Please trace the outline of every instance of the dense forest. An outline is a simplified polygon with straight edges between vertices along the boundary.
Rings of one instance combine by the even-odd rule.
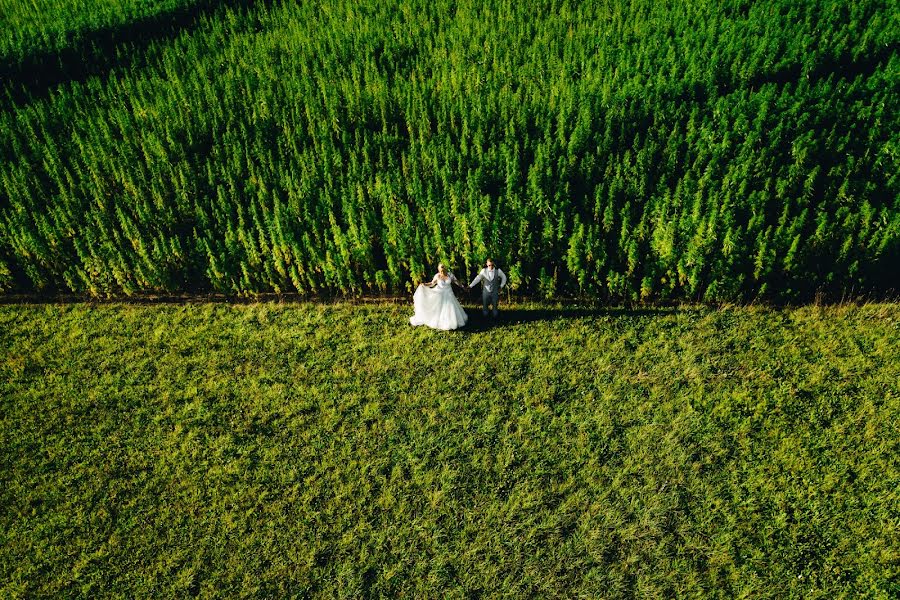
[[[549,298],[576,296],[601,300],[803,301],[819,294],[891,293],[900,283],[900,10],[887,0],[658,1],[540,2],[443,0],[270,2],[41,0],[29,4],[0,0],[0,290],[45,293],[67,291],[99,296],[148,292],[205,291],[241,294],[276,291],[319,295],[405,292],[443,260],[459,273],[471,273],[490,255],[508,272],[513,292]]]

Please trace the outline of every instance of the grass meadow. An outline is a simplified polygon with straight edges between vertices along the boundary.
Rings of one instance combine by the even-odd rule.
[[[201,304],[0,305],[0,597],[328,597],[486,598],[511,597],[897,598],[900,590],[900,304],[772,307],[604,309],[507,304],[496,326],[475,319],[469,329],[444,333],[406,325],[412,306],[395,304],[209,303]]]

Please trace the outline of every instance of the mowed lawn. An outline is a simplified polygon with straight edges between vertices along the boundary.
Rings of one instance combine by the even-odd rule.
[[[615,598],[620,597],[897,598],[900,585],[900,304],[778,309],[758,307],[577,310],[523,305],[505,308],[499,324],[446,333],[406,325],[412,307],[393,304],[6,305],[0,313],[0,597],[200,597]]]

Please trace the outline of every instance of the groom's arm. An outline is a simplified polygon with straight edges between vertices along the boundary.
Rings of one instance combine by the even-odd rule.
[[[502,288],[506,286],[507,282],[507,277],[505,273],[501,270],[498,267],[498,273],[501,279],[500,287]]]
[[[482,276],[482,275],[480,271],[469,285],[470,288],[474,286],[481,280]]]

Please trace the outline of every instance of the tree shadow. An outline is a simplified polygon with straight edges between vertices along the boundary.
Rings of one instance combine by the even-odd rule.
[[[125,23],[68,33],[70,37],[64,47],[54,50],[35,49],[16,62],[9,60],[0,61],[0,79],[3,83],[4,95],[0,97],[2,103],[26,103],[46,96],[53,87],[66,82],[81,82],[93,76],[104,76],[114,69],[126,70],[132,67],[141,68],[148,62],[147,50],[153,42],[174,39],[182,32],[195,29],[205,15],[230,7],[236,8],[253,6],[253,0],[196,0],[195,2]]]

